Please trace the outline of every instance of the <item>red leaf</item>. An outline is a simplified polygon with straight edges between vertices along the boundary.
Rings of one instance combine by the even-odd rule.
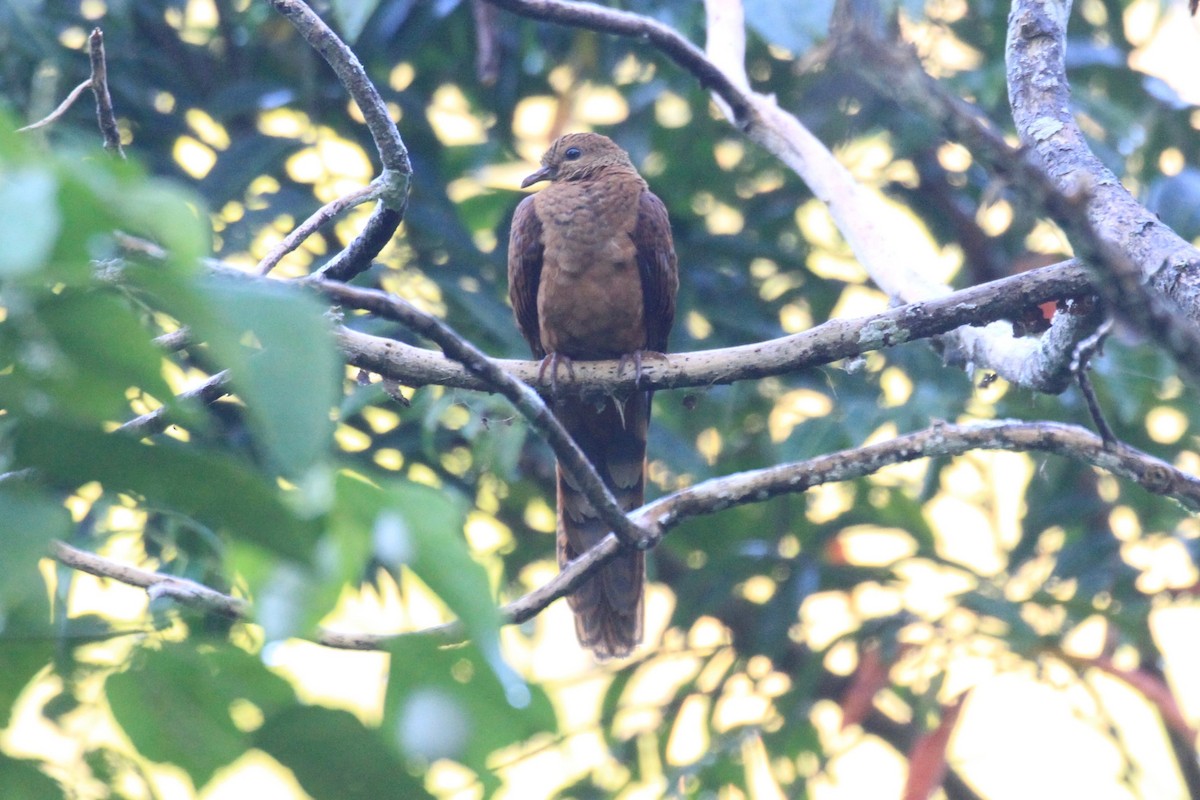
[[[957,698],[952,704],[943,706],[941,718],[937,728],[922,735],[913,745],[908,754],[909,770],[902,800],[926,800],[943,782],[947,769],[946,753],[949,739],[959,716],[966,693]]]
[[[849,685],[838,702],[843,712],[841,726],[842,731],[853,725],[860,724],[872,710],[874,696],[889,683],[889,664],[884,663],[879,644],[867,644],[862,647],[858,666]]]

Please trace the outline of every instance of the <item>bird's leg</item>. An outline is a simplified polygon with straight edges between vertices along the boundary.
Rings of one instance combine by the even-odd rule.
[[[622,354],[619,359],[617,377],[622,376],[626,363],[632,363],[634,367],[635,389],[640,389],[640,384],[643,373],[643,360],[648,357],[663,359],[667,358],[665,354],[660,352],[649,350],[637,349],[630,353]]]
[[[565,365],[569,377],[573,383],[576,377],[573,365],[573,361],[569,356],[556,352],[551,352],[542,359],[538,372],[538,380],[539,384],[543,382],[546,369],[550,368],[551,396],[557,398],[558,392],[557,376],[559,363]]]

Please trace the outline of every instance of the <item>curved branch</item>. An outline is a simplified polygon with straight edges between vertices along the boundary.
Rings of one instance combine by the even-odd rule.
[[[1016,316],[1043,302],[1089,295],[1092,290],[1084,270],[1071,260],[963,290],[928,302],[910,304],[865,317],[831,320],[804,332],[764,342],[715,350],[668,354],[664,359],[648,359],[643,366],[641,387],[658,389],[708,386],[787,373],[910,341],[948,333],[964,325],[976,325]],[[490,389],[487,383],[433,351],[343,328],[337,332],[340,347],[350,363],[408,386],[436,384],[471,389]],[[634,377],[627,371],[620,375],[617,361],[589,362],[575,362],[574,377],[560,376],[558,388],[575,387],[583,391],[626,391],[634,389]],[[531,385],[539,385],[538,362],[498,360],[494,363],[510,374]],[[1039,339],[1020,340],[1022,350],[1037,351]],[[962,350],[960,358],[984,361],[975,351]],[[1052,390],[1062,391],[1065,381]],[[548,380],[540,387],[549,390]]]
[[[288,254],[297,248],[323,225],[347,210],[379,197],[383,190],[383,183],[377,178],[357,191],[338,198],[324,205],[282,239],[259,263],[254,270],[257,274],[265,276]],[[330,269],[327,264],[325,270]]]
[[[1095,157],[1073,118],[1065,66],[1066,21],[1070,8],[1069,0],[1015,0],[1009,21],[1007,53],[1009,93],[1014,117],[1022,142],[1030,148],[1052,188],[1044,204],[1069,233],[1078,254],[1102,276],[1098,284],[1107,300],[1142,333],[1164,344],[1195,379],[1200,377],[1200,253],[1129,195],[1116,176]]]
[[[381,159],[384,171],[372,184],[378,184],[379,203],[362,232],[320,270],[326,277],[347,280],[368,268],[372,259],[380,253],[400,225],[406,211],[411,181],[412,167],[407,150],[381,96],[353,51],[301,0],[269,0],[272,6],[292,23],[309,44],[326,60],[361,111]]]
[[[653,19],[629,12],[612,9],[589,2],[561,2],[557,0],[487,0],[487,2],[519,15],[563,25],[582,28],[647,41],[684,69],[697,77],[703,87],[716,93],[730,107],[735,124],[740,128],[750,124],[753,111],[743,89],[707,58],[701,50],[673,29]]]
[[[1085,180],[1090,196],[1088,214],[1095,228],[1122,250],[1142,271],[1141,277],[1175,302],[1195,321],[1200,321],[1200,252],[1134,199],[1116,176],[1094,155],[1074,118],[1065,66],[1066,19],[1072,5],[1064,0],[1016,0],[1009,21],[1007,48],[1008,83],[1013,116],[1022,142],[1036,153],[1043,167],[1063,192],[1072,192]]]

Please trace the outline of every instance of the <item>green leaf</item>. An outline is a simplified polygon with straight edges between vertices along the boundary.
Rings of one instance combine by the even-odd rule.
[[[184,643],[142,653],[129,670],[110,676],[106,682],[107,696],[115,718],[141,754],[152,761],[177,765],[189,774],[197,786],[203,786],[217,770],[238,758],[251,746],[251,735],[237,725],[230,709],[247,702],[267,717],[296,700],[288,682],[267,669],[261,660],[230,645],[214,647]]]
[[[245,465],[229,457],[166,440],[150,447],[118,434],[104,434],[92,429],[30,420],[19,427],[14,441],[17,464],[37,467],[60,484],[73,488],[96,479],[109,490],[129,491],[144,496],[150,505],[179,512],[216,529],[221,529],[287,557],[303,561],[309,557],[318,532],[317,521],[299,519],[283,501],[276,487]]]
[[[164,401],[173,395],[162,376],[162,357],[130,307],[110,294],[67,289],[58,294],[47,294],[37,300],[31,315],[17,312],[0,341],[0,352],[5,351],[15,367],[2,392],[5,400],[14,403],[11,407],[39,414],[64,413],[73,418],[98,420],[125,419],[129,414],[126,390],[135,386]]]
[[[53,174],[45,168],[26,167],[12,170],[0,169],[0,241],[5,243],[0,249],[0,278],[33,272],[47,261],[53,249],[62,222],[57,203],[58,184]]]
[[[357,530],[374,544],[376,559],[395,570],[405,565],[430,587],[459,618],[515,704],[521,705],[529,694],[525,684],[502,658],[499,642],[500,616],[483,567],[472,558],[462,534],[466,519],[464,504],[452,494],[413,482],[399,481],[390,483],[382,489],[348,476],[338,484],[338,501],[331,523],[339,530]]]
[[[45,594],[45,585],[38,570],[38,562],[47,555],[51,539],[68,537],[72,528],[69,514],[60,502],[29,487],[13,486],[0,486],[0,564],[5,565],[0,571],[0,621],[4,618],[6,608],[23,603],[30,595]]]
[[[294,706],[268,719],[254,738],[254,744],[291,770],[304,790],[316,800],[371,800],[388,797],[419,798],[431,797],[420,781],[407,771],[397,752],[388,746],[377,731],[369,730],[350,712],[317,707]]]
[[[441,647],[431,637],[401,637],[389,646],[391,661],[384,725],[395,737],[401,749],[412,758],[428,762],[444,757],[460,761],[476,771],[482,778],[488,774],[486,757],[495,750],[555,729],[555,717],[547,696],[535,687],[524,707],[516,708],[478,649],[472,645]]]
[[[0,752],[0,786],[4,787],[5,796],[25,800],[62,800],[66,795],[57,782],[41,771],[35,761],[11,758]]]
[[[189,286],[175,285],[140,271],[139,278],[154,289],[170,313],[191,328],[197,339],[205,341],[218,365],[231,370],[233,388],[246,405],[246,413],[256,439],[272,466],[291,478],[299,478],[328,454],[333,427],[329,411],[338,404],[341,390],[341,362],[320,303],[290,286],[278,283],[235,278],[210,278]]]

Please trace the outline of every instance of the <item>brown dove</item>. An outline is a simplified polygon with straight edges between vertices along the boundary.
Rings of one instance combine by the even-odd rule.
[[[666,207],[650,190],[625,151],[607,137],[593,133],[573,133],[558,138],[542,158],[541,168],[526,178],[521,187],[548,180],[549,186],[523,200],[514,213],[508,255],[509,294],[519,329],[555,382],[561,364],[570,372],[572,360],[620,359],[640,372],[643,353],[664,353],[674,316],[678,279],[677,262]],[[652,391],[637,390],[624,399],[550,395],[552,409],[626,511],[643,504],[647,434]],[[580,643],[601,659],[628,656],[643,637],[644,553],[625,549],[568,598]],[[601,540],[610,530],[560,467],[557,472],[558,518],[557,552],[560,568]]]

